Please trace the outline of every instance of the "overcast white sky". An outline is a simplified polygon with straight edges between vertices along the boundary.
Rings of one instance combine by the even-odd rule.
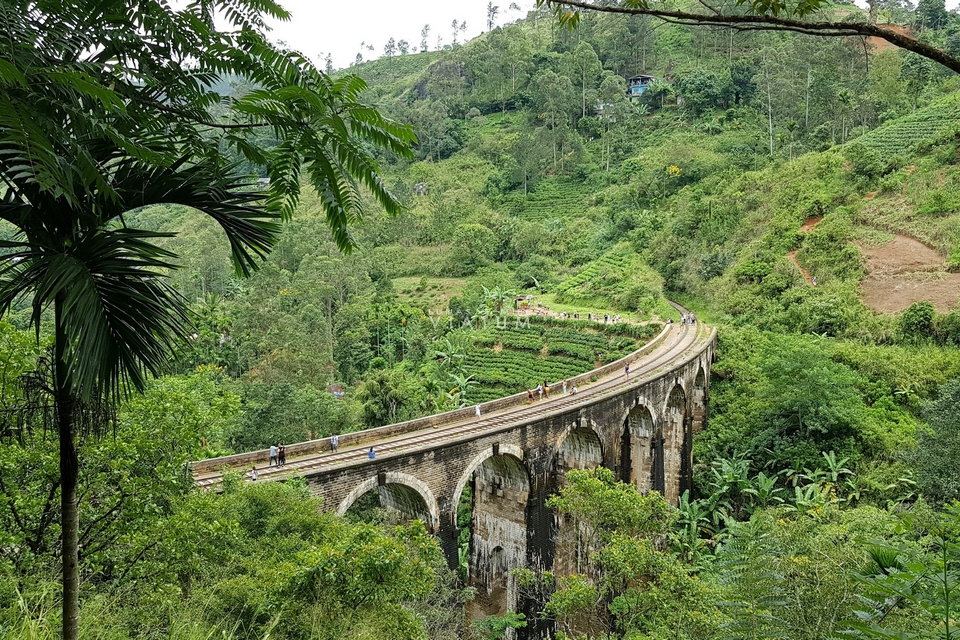
[[[334,66],[339,69],[350,65],[360,51],[366,61],[382,56],[385,43],[392,37],[398,41],[405,38],[412,47],[420,47],[422,27],[426,24],[430,24],[429,50],[435,50],[439,35],[444,45],[452,42],[452,20],[467,23],[466,38],[471,39],[486,30],[487,7],[489,0],[409,0],[402,2],[395,0],[281,0],[281,4],[294,15],[290,21],[273,25],[272,39],[281,40],[317,61],[328,53],[332,54]],[[493,0],[493,5],[499,6],[498,25],[514,21],[534,7],[534,0],[514,0],[523,12],[509,11],[510,0]],[[361,50],[360,42],[374,45],[374,51]],[[458,41],[462,41],[463,35],[458,34]]]

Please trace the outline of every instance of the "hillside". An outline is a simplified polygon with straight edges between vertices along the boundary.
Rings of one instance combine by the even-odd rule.
[[[389,511],[377,485],[346,520],[325,511],[305,485],[225,476],[223,495],[196,492],[184,470],[186,461],[345,433],[458,408],[588,372],[643,345],[667,319],[680,320],[673,299],[719,330],[706,428],[692,440],[692,491],[673,506],[600,470],[571,473],[560,496],[533,499],[517,511],[592,538],[573,575],[545,574],[539,562],[506,571],[530,618],[576,637],[714,640],[727,638],[944,637],[945,603],[931,575],[955,582],[960,491],[960,162],[960,82],[955,75],[897,50],[847,39],[686,27],[638,17],[587,14],[576,31],[561,30],[544,9],[443,51],[385,57],[343,70],[365,79],[364,100],[417,133],[410,158],[377,151],[379,177],[405,206],[400,216],[386,216],[366,193],[364,215],[351,228],[359,248],[346,255],[331,241],[322,194],[307,185],[275,248],[250,278],[238,278],[218,224],[183,206],[158,206],[131,211],[122,223],[153,234],[182,267],[168,271],[195,324],[182,348],[141,394],[129,394],[107,427],[92,424],[82,443],[84,630],[89,638],[495,638],[522,628],[520,611],[489,617],[468,629],[463,606],[474,595],[446,565],[431,533]],[[0,635],[16,639],[56,637],[49,613],[56,598],[58,453],[46,406],[26,425],[25,408],[48,381],[29,374],[46,362],[29,323],[40,312],[45,340],[53,319],[18,298],[0,325],[3,428],[0,449]],[[947,48],[960,28],[953,13],[884,5],[880,19],[923,27],[921,38]],[[471,475],[456,514],[461,557],[469,558],[475,528]],[[640,73],[655,78],[633,102],[627,95],[627,81]],[[661,406],[649,425],[627,420],[626,428],[657,430],[667,419]],[[866,17],[854,4],[829,9],[853,19]],[[622,451],[601,451],[605,465],[624,465]],[[520,470],[523,460],[498,461]]]

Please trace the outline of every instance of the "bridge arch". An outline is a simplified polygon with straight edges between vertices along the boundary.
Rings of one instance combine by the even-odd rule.
[[[459,506],[468,482],[472,489],[469,502],[470,518],[466,584],[477,588],[477,596],[468,606],[468,618],[479,618],[494,615],[504,615],[507,611],[517,609],[518,595],[511,571],[526,564],[528,527],[527,515],[532,483],[530,473],[523,460],[523,452],[516,446],[501,445],[491,448],[473,460],[458,485],[454,504]]]
[[[587,426],[580,426],[576,423],[562,438],[556,448],[554,459],[554,471],[557,475],[558,482],[562,484],[566,472],[573,469],[590,469],[602,466],[604,457],[602,440],[595,430]]]
[[[701,432],[706,427],[707,390],[706,375],[702,363],[695,377],[691,393],[691,407],[692,431],[694,435]]]
[[[685,462],[685,454],[688,447],[687,428],[687,396],[680,380],[677,380],[668,395],[663,414],[664,418],[662,431],[663,465],[665,479],[665,491],[664,496],[669,503],[676,505],[682,492],[681,486],[681,480],[687,466]]]
[[[602,440],[595,430],[587,426],[581,426],[584,421],[579,421],[570,428],[557,445],[553,463],[553,471],[556,477],[555,483],[556,489],[565,486],[567,472],[573,469],[592,469],[602,466],[604,460]],[[578,524],[570,517],[554,513],[553,537],[555,545],[553,564],[553,570],[556,575],[563,576],[581,572],[586,565],[590,550],[581,543],[585,532],[582,525]]]
[[[460,502],[464,488],[471,480],[474,473],[485,460],[496,455],[507,455],[512,456],[523,463],[524,457],[524,453],[522,449],[516,445],[506,444],[502,444],[498,446],[496,453],[492,447],[487,449],[472,460],[458,481],[454,491],[452,504],[454,508],[452,515],[454,521],[452,524],[456,525],[456,506]]]
[[[405,473],[392,471],[378,474],[361,482],[342,500],[337,509],[337,515],[343,516],[359,498],[368,492],[379,487],[381,503],[412,517],[420,517],[425,520],[425,524],[429,532],[436,532],[439,524],[439,512],[437,500],[428,485],[415,477]]]
[[[657,458],[657,447],[661,444],[655,441],[656,431],[653,411],[645,401],[637,398],[635,405],[628,411],[623,421],[623,426],[619,446],[618,479],[626,483],[631,483],[641,491],[646,491],[654,488],[654,462]]]

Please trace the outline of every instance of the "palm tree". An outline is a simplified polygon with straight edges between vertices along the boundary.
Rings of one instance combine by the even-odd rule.
[[[34,324],[39,328],[42,313],[53,311],[52,397],[60,447],[64,604],[76,603],[79,578],[77,485],[79,464],[76,445],[77,425],[89,404],[103,402],[109,405],[131,386],[142,389],[147,374],[161,373],[171,349],[187,335],[188,318],[185,302],[168,284],[162,272],[174,268],[172,253],[157,246],[155,240],[171,235],[128,228],[123,225],[123,215],[136,208],[158,203],[184,204],[208,214],[221,224],[232,246],[237,269],[247,274],[274,243],[277,226],[270,214],[252,204],[264,194],[245,189],[245,185],[216,165],[180,163],[170,167],[153,168],[115,148],[97,159],[115,167],[105,190],[83,190],[69,196],[44,191],[36,182],[19,181],[4,173],[9,189],[0,205],[0,218],[19,229],[14,239],[0,243],[10,254],[0,270],[0,312],[5,312],[22,298],[31,298]],[[76,609],[65,610],[64,633],[76,625]]]
[[[77,639],[79,600],[77,428],[87,422],[89,407],[112,403],[129,390],[142,388],[147,376],[162,372],[172,348],[188,335],[186,304],[164,279],[176,256],[155,243],[166,235],[126,227],[125,213],[157,203],[190,205],[215,219],[225,231],[239,276],[249,274],[274,245],[280,216],[290,216],[299,198],[301,174],[319,192],[335,242],[347,252],[354,244],[349,227],[362,219],[362,184],[389,213],[399,212],[399,203],[381,181],[372,148],[388,149],[408,157],[412,133],[356,101],[366,85],[353,75],[330,79],[302,56],[269,43],[261,30],[266,18],[282,19],[290,15],[271,0],[235,0],[225,13],[229,30],[217,31],[218,1],[190,3],[180,9],[158,2],[79,0],[51,3],[2,0],[0,10],[0,217],[18,231],[0,246],[8,254],[0,267],[0,315],[28,297],[39,337],[41,315],[52,311],[54,332],[50,390],[60,446],[64,640]],[[253,191],[227,158],[228,149],[270,176],[268,193]],[[258,88],[238,97],[225,99],[212,89],[225,73],[248,77]],[[264,150],[254,133],[268,130],[277,144]]]

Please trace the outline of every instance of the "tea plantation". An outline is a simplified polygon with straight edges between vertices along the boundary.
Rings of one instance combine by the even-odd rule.
[[[483,402],[534,388],[545,380],[559,387],[562,380],[590,371],[599,365],[614,361],[639,348],[660,330],[660,324],[639,325],[625,324],[605,325],[583,320],[562,320],[533,317],[521,321],[518,326],[514,318],[510,318],[506,327],[491,326],[472,332],[473,346],[467,354],[466,371],[479,385],[470,391],[470,401]]]
[[[876,151],[884,158],[890,158],[915,149],[920,145],[934,143],[960,130],[960,96],[953,94],[912,114],[896,120],[867,133],[854,140]]]

